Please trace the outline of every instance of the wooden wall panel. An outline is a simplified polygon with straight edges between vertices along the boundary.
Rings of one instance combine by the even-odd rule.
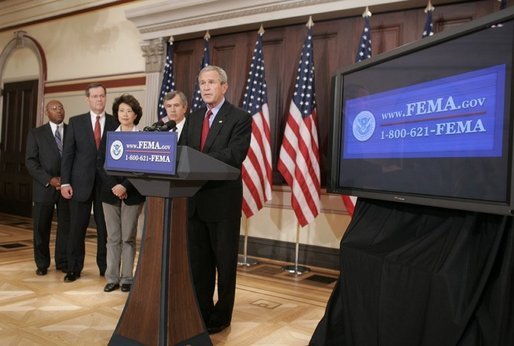
[[[213,42],[214,43],[211,49],[212,54],[211,57],[213,63],[220,66],[227,72],[229,88],[226,95],[227,100],[231,103],[240,106],[244,90],[245,83],[248,73],[248,69],[250,57],[250,50],[248,46],[251,40],[248,34],[232,34],[223,36]]]
[[[203,52],[203,47],[199,45],[204,43],[200,41],[193,42],[191,41],[186,41],[175,44],[174,51],[174,79],[177,90],[183,91],[186,95],[189,103],[191,103],[193,88],[194,90],[194,84],[196,79],[201,60],[201,56],[198,52]]]
[[[331,78],[334,71],[341,65],[337,54],[332,53],[332,47],[337,47],[342,41],[339,36],[335,25],[331,25],[327,24],[316,28],[318,33],[314,35],[314,54],[315,76],[315,81],[318,122],[318,139],[320,147],[326,148],[330,145],[329,140],[329,132],[332,115],[331,106]],[[320,153],[320,163],[321,167],[327,167],[327,151],[323,150]],[[322,181],[326,182],[326,172],[322,169],[321,174]]]

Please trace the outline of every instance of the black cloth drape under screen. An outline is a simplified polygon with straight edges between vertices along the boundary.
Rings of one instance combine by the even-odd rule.
[[[514,345],[514,232],[513,217],[411,205],[380,201],[359,199],[352,221],[340,244],[340,267],[341,273],[327,305],[325,315],[319,323],[310,342],[312,346],[331,345],[384,346],[419,345],[436,346],[447,345]]]

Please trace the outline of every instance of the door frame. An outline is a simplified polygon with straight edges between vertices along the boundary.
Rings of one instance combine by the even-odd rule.
[[[31,50],[35,55],[39,65],[38,72],[39,70],[38,82],[38,95],[36,123],[35,126],[39,126],[43,124],[44,116],[44,85],[46,84],[47,76],[47,67],[46,58],[42,46],[33,38],[27,34],[27,32],[21,30],[14,32],[14,38],[5,46],[0,55],[0,90],[3,89],[4,83],[4,74],[5,66],[9,57],[16,49],[27,48]],[[2,112],[3,102],[3,98],[0,92],[0,124],[3,116]],[[35,78],[27,78],[27,80],[33,79]]]

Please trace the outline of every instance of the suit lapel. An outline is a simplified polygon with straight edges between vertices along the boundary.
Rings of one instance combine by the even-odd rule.
[[[94,137],[94,130],[93,125],[91,121],[91,115],[90,113],[86,113],[82,119],[85,124],[79,127],[79,129],[82,128],[86,129],[87,127],[89,130],[89,131],[87,135],[88,139],[88,140],[95,150],[96,150],[96,145]]]
[[[216,137],[217,137],[227,119],[229,112],[229,105],[227,101],[225,102],[217,114],[212,124],[205,142],[204,148],[204,152],[208,151],[214,142]]]
[[[59,153],[56,141],[55,140],[54,134],[52,131],[52,129],[49,123],[45,124],[45,128],[46,127],[44,132],[44,140],[48,143],[48,147],[53,149],[51,150],[57,155],[59,155]]]
[[[89,141],[95,150],[97,150],[95,141],[94,136],[94,128],[91,119],[91,115],[90,113],[86,113],[85,115],[84,113],[83,121],[87,123],[80,128],[88,128],[90,129],[88,137],[89,137]],[[105,117],[104,130],[102,134],[101,141],[103,141],[106,136],[106,132],[109,131],[113,131],[117,128],[117,123],[115,119],[111,116],[106,113],[104,116]]]
[[[188,127],[189,127],[188,133],[191,133],[191,141],[188,145],[193,147],[198,150],[200,150],[201,135],[202,129],[203,119],[207,110],[204,108],[188,115],[189,121]],[[183,135],[187,137],[187,133]]]

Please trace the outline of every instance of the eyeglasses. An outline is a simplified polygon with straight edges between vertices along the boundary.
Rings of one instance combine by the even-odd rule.
[[[51,106],[53,107],[48,107],[48,110],[54,110],[52,111],[62,110],[64,109],[63,106]]]

